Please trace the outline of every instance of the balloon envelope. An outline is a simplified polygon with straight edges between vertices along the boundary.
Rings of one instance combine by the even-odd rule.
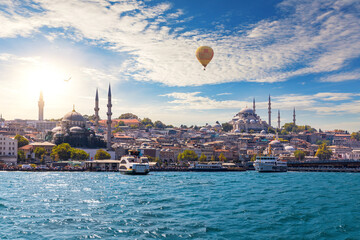
[[[198,60],[204,67],[205,70],[205,68],[209,63],[213,57],[214,53],[212,48],[207,46],[200,46],[196,51],[196,56]]]

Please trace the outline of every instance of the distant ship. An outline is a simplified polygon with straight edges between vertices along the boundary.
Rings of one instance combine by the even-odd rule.
[[[145,175],[149,173],[150,171],[149,162],[147,157],[140,157],[138,151],[130,151],[130,155],[123,156],[120,161],[119,170],[122,174],[135,175]]]
[[[200,172],[201,171],[205,172],[220,171],[227,171],[227,168],[224,167],[220,164],[222,163],[214,163],[204,164],[194,163],[193,165],[192,163],[188,169],[191,171],[196,171]]]
[[[288,168],[287,166],[287,162],[278,160],[278,158],[274,156],[270,155],[271,156],[257,156],[255,161],[253,164],[256,171],[261,172],[286,172]]]

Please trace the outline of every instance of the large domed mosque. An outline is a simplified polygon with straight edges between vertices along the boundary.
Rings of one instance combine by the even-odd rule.
[[[74,107],[72,111],[65,114],[63,118],[58,122],[56,127],[52,129],[52,142],[58,145],[62,143],[69,143],[73,147],[86,147],[90,148],[105,147],[106,144],[103,138],[95,134],[95,131],[87,126],[87,123],[85,119],[80,113],[76,112]]]
[[[244,108],[237,113],[229,123],[232,124],[233,128],[232,132],[248,132],[252,130],[256,132],[267,131],[267,130],[269,126],[266,121],[261,120],[259,116],[257,115],[253,109],[249,108]]]

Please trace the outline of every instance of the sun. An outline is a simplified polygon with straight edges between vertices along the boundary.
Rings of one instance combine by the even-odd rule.
[[[28,69],[26,76],[27,88],[30,91],[35,94],[37,94],[41,91],[45,92],[47,96],[54,98],[64,91],[69,83],[68,79],[72,77],[66,74],[64,70],[57,66],[47,63],[42,63],[35,67]]]

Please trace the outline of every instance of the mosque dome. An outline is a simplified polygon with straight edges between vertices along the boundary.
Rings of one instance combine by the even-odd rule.
[[[59,126],[56,127],[51,130],[53,133],[61,131],[63,129]]]
[[[239,112],[243,114],[244,113],[253,114],[253,112],[254,114],[253,109],[249,108],[244,108]]]
[[[238,133],[240,133],[240,131],[241,130],[237,129],[233,132]]]
[[[63,117],[62,121],[70,121],[81,122],[85,122],[85,120],[82,115],[74,110],[68,113]]]
[[[84,131],[84,129],[78,126],[73,126],[75,127],[71,127],[70,130],[71,133],[83,133]]]
[[[265,135],[266,133],[266,131],[265,130],[261,130],[260,133],[260,134]]]
[[[274,140],[269,143],[271,145],[280,145],[281,143],[281,142],[277,140]]]
[[[251,119],[250,122],[252,124],[256,123],[257,122],[253,119]]]
[[[202,132],[206,132],[207,130],[207,128],[203,127],[199,129],[201,130],[200,131]]]
[[[290,146],[286,146],[285,149],[287,151],[295,151],[294,147]]]

